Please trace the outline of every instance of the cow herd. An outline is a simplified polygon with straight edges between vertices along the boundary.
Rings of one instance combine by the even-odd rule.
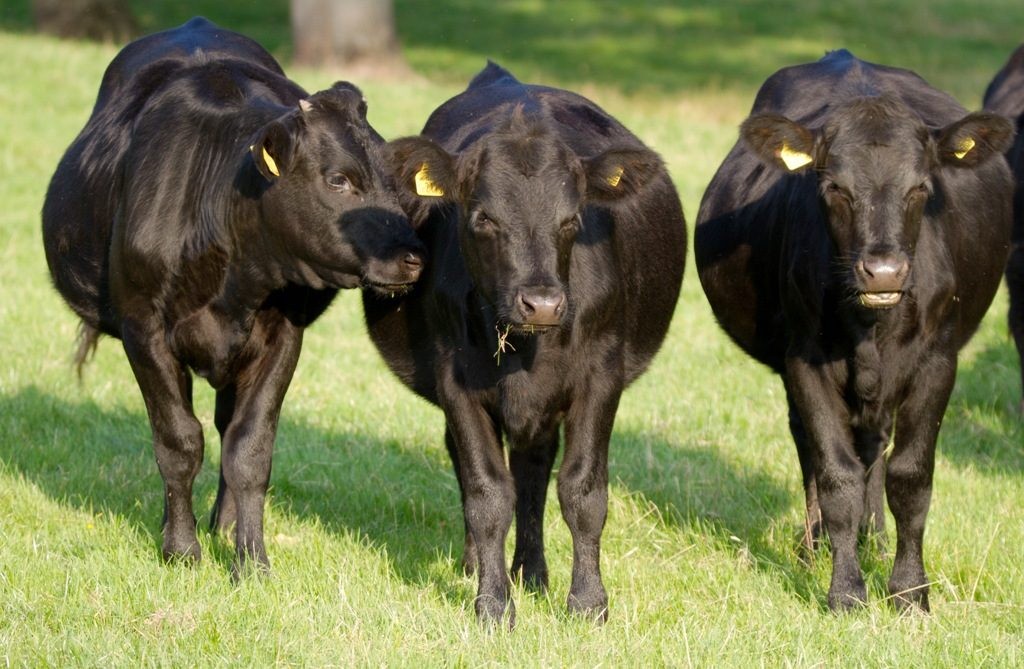
[[[574,546],[568,609],[596,620],[608,616],[598,557],[608,501],[608,448],[620,394],[645,370],[665,337],[681,288],[688,236],[680,200],[661,158],[592,101],[565,90],[522,83],[494,62],[430,115],[420,135],[386,142],[367,122],[364,96],[348,82],[308,95],[259,44],[199,18],[127,45],[106,69],[92,115],[57,166],[42,209],[44,246],[54,285],[81,320],[80,365],[103,333],[120,340],[144,398],[164,488],[163,557],[200,559],[191,487],[203,461],[204,437],[192,406],[193,373],[216,389],[215,423],[222,445],[220,481],[210,526],[235,533],[235,575],[270,568],[263,536],[263,512],[278,419],[300,352],[304,329],[323,313],[339,289],[361,287],[368,334],[388,366],[408,388],[443,409],[447,447],[461,492],[465,529],[463,564],[478,576],[477,617],[515,622],[504,540],[516,520],[511,575],[536,590],[549,584],[542,530],[547,489],[564,431],[564,455],[556,477],[558,500]],[[895,519],[897,542],[889,590],[896,607],[929,607],[921,544],[931,492],[936,440],[956,374],[957,355],[985,315],[1005,269],[1011,297],[1010,328],[1024,352],[1024,187],[1024,139],[1013,128],[1024,120],[1024,47],[998,73],[985,96],[986,112],[972,113],[910,71],[867,63],[840,49],[813,63],[781,69],[763,84],[735,144],[706,190],[696,219],[694,249],[699,279],[720,326],[743,350],[781,375],[806,493],[806,549],[828,537],[833,564],[828,606],[841,611],[867,601],[857,554],[858,537],[883,530],[885,499]]]

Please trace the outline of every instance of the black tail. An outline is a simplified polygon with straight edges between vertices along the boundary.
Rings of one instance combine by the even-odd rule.
[[[98,329],[86,323],[87,322],[81,320],[77,337],[78,345],[74,360],[77,374],[80,381],[82,378],[84,365],[92,358],[95,353],[101,333]]]

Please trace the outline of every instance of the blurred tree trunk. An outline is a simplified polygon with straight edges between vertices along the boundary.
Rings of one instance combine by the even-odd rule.
[[[347,69],[406,72],[407,68],[399,48],[394,15],[393,0],[290,0],[291,20],[295,63],[309,66],[335,66]]]
[[[112,42],[126,42],[137,34],[138,30],[136,20],[126,0],[32,0],[32,9],[33,19],[37,30],[63,38],[84,39]]]

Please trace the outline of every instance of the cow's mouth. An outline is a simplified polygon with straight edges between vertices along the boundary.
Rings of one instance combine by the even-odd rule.
[[[558,328],[559,324],[537,324],[511,323],[508,326],[508,332],[519,335],[529,335],[540,334],[554,330]]]
[[[375,282],[368,279],[364,278],[362,282],[362,287],[382,297],[392,298],[402,296],[410,292],[415,285],[415,282],[397,283],[391,283]]]
[[[901,300],[903,292],[899,291],[889,291],[885,292],[863,292],[859,293],[859,299],[862,306],[873,309],[880,309],[889,308],[897,305]]]

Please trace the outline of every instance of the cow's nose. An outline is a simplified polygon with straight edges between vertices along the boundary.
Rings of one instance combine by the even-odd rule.
[[[403,259],[403,265],[411,281],[416,281],[419,277],[423,268],[423,260],[421,256],[412,252],[408,252]]]
[[[903,254],[888,254],[884,255],[864,254],[856,264],[856,269],[865,292],[874,293],[889,293],[901,291],[910,267],[908,259]]]
[[[558,288],[538,286],[522,287],[518,292],[515,307],[523,325],[550,326],[558,325],[565,310],[566,298],[564,292]]]

